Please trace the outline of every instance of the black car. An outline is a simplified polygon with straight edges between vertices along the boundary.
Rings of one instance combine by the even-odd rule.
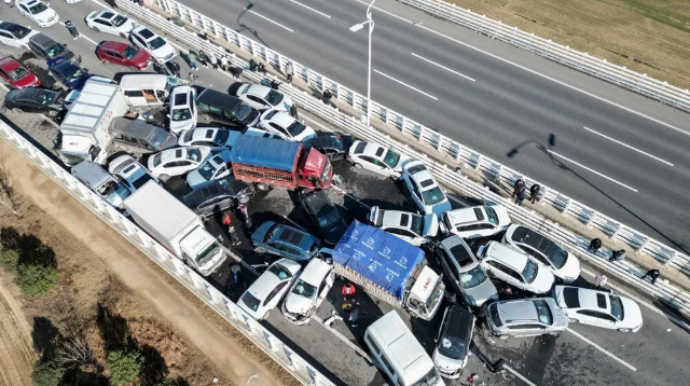
[[[475,318],[470,311],[459,306],[451,306],[446,309],[436,340],[436,347],[433,354],[433,359],[441,375],[452,379],[457,378],[466,365],[470,352],[470,348],[475,322]]]
[[[43,33],[38,33],[30,38],[28,44],[29,48],[35,55],[48,61],[59,57],[69,59],[76,57],[72,51],[68,50],[66,45],[59,43]],[[78,57],[74,62],[81,63],[81,57]]]
[[[216,212],[226,210],[240,204],[245,204],[250,201],[255,192],[253,185],[237,180],[231,176],[226,178],[212,181],[180,198],[182,202],[196,213],[200,215],[211,215]]]
[[[330,200],[326,191],[321,190],[317,191],[301,191],[300,196],[303,206],[316,225],[326,245],[334,246],[340,239],[347,229],[347,225],[338,208]]]
[[[57,92],[49,89],[31,87],[22,89],[13,89],[6,95],[4,103],[5,107],[14,111],[43,113],[50,112],[57,112],[63,109],[64,95],[64,91]]]
[[[344,160],[354,140],[352,136],[348,136],[332,134],[328,134],[326,135],[322,135],[308,139],[303,142],[305,149],[315,148],[327,156],[332,161]]]
[[[197,95],[196,100],[198,113],[201,120],[221,123],[231,127],[242,128],[249,126],[257,126],[261,113],[251,107],[240,99],[215,90],[196,85],[192,86],[195,90]]]

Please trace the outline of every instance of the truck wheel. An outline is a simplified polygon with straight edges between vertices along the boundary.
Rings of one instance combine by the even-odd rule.
[[[269,185],[262,183],[257,183],[256,186],[258,190],[263,191],[267,191],[271,190],[271,187]]]
[[[250,197],[247,195],[243,195],[238,198],[238,202],[241,204],[246,204],[250,201]]]
[[[357,169],[362,169],[363,167],[362,165],[358,163],[354,163],[353,166]]]

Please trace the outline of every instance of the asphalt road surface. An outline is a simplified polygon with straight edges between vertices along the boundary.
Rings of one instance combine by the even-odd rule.
[[[391,0],[378,0],[374,10],[372,98],[391,108],[571,197],[673,247],[690,251],[690,235],[686,231],[690,218],[690,197],[685,193],[690,184],[689,115],[506,44],[498,42]],[[184,4],[256,40],[365,95],[367,84],[367,29],[352,34],[349,27],[366,20],[365,12],[368,0],[214,0],[179,0]],[[548,145],[552,134],[556,144]]]
[[[467,366],[466,375],[475,371],[490,385],[588,386],[598,384],[617,386],[686,385],[688,376],[687,360],[690,356],[690,335],[665,317],[663,306],[624,287],[619,288],[639,298],[645,324],[637,334],[625,334],[572,324],[570,330],[559,337],[548,337],[502,341],[492,338],[480,326],[474,338],[474,355]],[[320,322],[330,316],[332,311],[341,313],[340,281],[318,311],[318,317],[307,326],[298,327],[291,324],[276,310],[264,325],[338,383],[356,386],[381,385],[386,382],[369,362],[360,340],[366,327],[378,317],[390,311],[390,307],[361,293],[362,313],[357,327],[339,320],[329,329]],[[333,190],[329,193],[334,203],[340,207],[348,220],[366,218],[369,206],[379,205],[385,208],[409,210],[413,207],[398,184],[383,180],[365,171],[358,171],[341,162],[333,168],[343,181],[339,186],[346,194]],[[73,42],[65,27],[57,26],[44,30],[60,42],[66,42],[75,53],[83,56],[83,64],[94,74],[112,77],[118,72],[127,70],[101,64],[93,54],[96,44],[102,40],[124,40],[118,37],[96,33],[87,29],[82,20],[84,15],[94,10],[102,9],[100,3],[85,0],[75,6],[59,2],[53,4],[63,20],[72,19],[84,36]],[[258,194],[249,204],[255,224],[271,219],[310,229],[312,225],[296,203],[294,195],[279,190]],[[57,132],[53,126],[40,125],[36,115],[7,113],[7,117],[48,150],[52,148]],[[424,346],[431,352],[439,320],[426,323],[402,315]],[[242,244],[233,250],[248,263],[257,266],[273,260],[271,256],[255,254],[249,245],[246,229],[242,228]],[[215,71],[201,69],[199,83],[224,91],[232,81],[230,77]],[[49,84],[51,80],[45,70],[45,64],[18,50],[2,48],[0,55],[12,55],[31,65],[42,80]],[[478,359],[479,352],[493,362],[503,357],[516,372],[497,375],[489,373]],[[229,266],[225,266],[207,279],[221,290],[226,288]],[[17,12],[0,4],[4,21],[26,22]],[[301,113],[316,130],[327,130],[316,117]],[[453,194],[453,206],[472,204],[473,200]],[[213,233],[224,236],[222,228],[213,220],[207,225]],[[593,277],[586,274],[578,283],[586,287]],[[256,276],[245,270],[242,276],[250,283]],[[448,384],[459,385],[465,382],[455,381]],[[183,75],[189,69],[183,64]]]

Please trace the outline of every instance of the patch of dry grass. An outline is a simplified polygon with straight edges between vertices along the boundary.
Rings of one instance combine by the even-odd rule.
[[[690,58],[690,1],[682,0],[475,0],[444,0],[510,25],[573,48],[607,60],[683,88],[690,88],[690,68],[687,64]]]

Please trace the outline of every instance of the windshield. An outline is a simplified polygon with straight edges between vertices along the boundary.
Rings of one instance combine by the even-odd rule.
[[[532,283],[536,278],[538,272],[538,268],[537,264],[530,260],[527,260],[527,263],[522,273],[522,275],[527,283]]]
[[[412,386],[434,386],[440,381],[440,377],[435,367],[430,371],[421,379],[413,384]]]
[[[173,112],[172,117],[172,121],[186,121],[191,119],[192,118],[192,114],[190,109],[188,108],[183,108],[181,109],[174,109]]]
[[[198,149],[189,149],[187,153],[187,159],[194,161],[201,161],[201,159],[202,155],[200,150]]]
[[[317,216],[319,225],[319,227],[323,229],[332,227],[338,223],[340,219],[340,216],[337,208],[328,206],[323,208]]]
[[[549,246],[544,252],[553,266],[558,269],[562,268],[566,263],[568,255],[568,252],[559,246],[552,242],[551,241]]]
[[[553,317],[552,316],[551,311],[548,305],[545,301],[535,301],[534,304],[536,308],[539,322],[546,325],[552,325],[553,321]]]
[[[246,291],[240,300],[250,309],[254,311],[257,311],[260,304],[260,301],[250,293]]]
[[[475,287],[481,284],[487,280],[486,274],[479,264],[474,268],[467,272],[461,274],[460,279],[460,283],[462,287],[466,289],[470,289]]]
[[[34,15],[41,13],[48,9],[48,7],[43,3],[39,3],[29,9],[30,13]]]
[[[294,294],[310,299],[316,298],[317,288],[314,286],[306,282],[301,279],[299,279],[291,292]]]
[[[140,188],[142,186],[147,182],[151,180],[152,180],[152,178],[149,174],[145,173],[144,173],[137,179],[133,181],[132,180],[132,185],[135,189],[135,190]]]
[[[252,108],[244,103],[239,103],[232,112],[232,114],[237,120],[242,121],[246,120],[251,113],[252,112]]]
[[[159,129],[160,130],[155,130],[150,140],[152,146],[156,149],[161,149],[165,142],[168,140],[169,136],[167,132]]]
[[[283,99],[283,95],[273,90],[270,90],[266,97],[267,102],[273,106],[275,106],[279,104]]]
[[[422,192],[422,198],[423,202],[427,205],[434,205],[440,202],[445,199],[445,196],[441,189],[438,186],[432,189]]]
[[[21,39],[27,35],[31,30],[22,26],[17,25],[15,29],[11,32],[14,37],[18,39]]]
[[[265,238],[264,237],[264,242],[266,242],[271,239],[279,228],[279,224],[274,224],[267,232]]]
[[[72,73],[73,74],[68,75],[69,77],[68,79],[70,83],[71,82],[75,81],[82,77],[84,75],[84,71],[81,69],[77,69],[77,70]]]
[[[159,165],[160,165],[162,157],[162,153],[158,153],[154,155],[153,158],[152,162],[154,167],[156,167]]]
[[[158,37],[153,40],[149,42],[148,43],[149,47],[151,50],[155,50],[165,45],[167,43],[160,37]]]
[[[128,59],[132,59],[139,51],[135,48],[131,46],[127,46],[127,48],[123,51],[122,55],[126,58]]]
[[[441,279],[439,279],[436,284],[434,288],[426,302],[426,310],[430,313],[443,295],[445,287]]]
[[[286,269],[286,268],[279,264],[272,264],[268,269],[268,271],[275,275],[277,277],[282,281],[288,279],[292,277],[292,275],[289,270]]]
[[[111,22],[114,26],[119,27],[123,25],[127,20],[127,18],[122,15],[118,15],[113,19],[112,18]]]
[[[294,121],[291,125],[287,127],[287,130],[291,136],[295,137],[302,133],[306,128],[306,126],[298,121]]]
[[[388,150],[384,157],[384,161],[389,167],[393,168],[397,166],[400,159],[400,155],[392,150]]]
[[[423,226],[424,228],[424,217],[423,217],[419,215],[413,215],[415,214],[411,215],[411,221],[410,230],[416,234],[417,235],[422,236],[424,231]]]
[[[217,169],[210,161],[210,159],[209,159],[198,169],[199,173],[206,180],[211,180],[213,177]]]
[[[38,102],[39,100],[42,105],[48,105],[53,102],[54,98],[56,94],[52,92],[47,90],[43,90],[38,97]]]
[[[203,266],[207,263],[210,262],[212,258],[220,252],[220,248],[216,242],[212,242],[205,248],[201,251],[199,253],[196,257],[196,264],[199,268]]]
[[[468,350],[467,345],[465,340],[459,338],[448,333],[448,321],[446,321],[443,331],[437,346],[439,353],[446,357],[453,359],[461,359],[465,357]]]
[[[624,311],[622,303],[620,297],[616,296],[609,295],[611,306],[611,314],[616,318],[619,320],[623,320],[624,316]]]
[[[46,53],[49,58],[53,58],[62,54],[65,50],[65,46],[64,46],[60,44],[55,44],[48,49],[47,48]]]
[[[229,138],[230,132],[226,130],[218,130],[215,138],[215,142],[222,146],[226,143],[228,138]]]
[[[498,225],[498,217],[494,209],[490,207],[484,207],[485,210],[488,218],[488,221],[493,224]]]
[[[15,69],[11,71],[10,71],[8,75],[12,81],[15,81],[23,78],[29,74],[28,70],[22,67],[19,67]]]

